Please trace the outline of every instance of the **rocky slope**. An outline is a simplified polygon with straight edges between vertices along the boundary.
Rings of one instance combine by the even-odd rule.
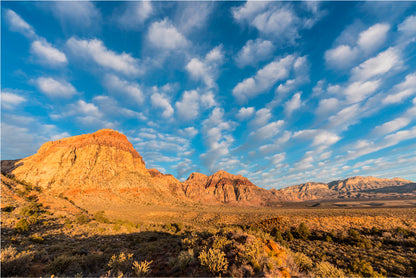
[[[196,201],[201,202],[220,202],[230,204],[243,204],[261,206],[273,205],[279,200],[269,191],[258,187],[252,183],[246,178],[240,175],[233,175],[224,171],[219,171],[211,176],[207,176],[199,173],[192,173],[187,180],[182,184],[186,195]]]
[[[333,181],[329,183],[317,183],[311,182],[292,186],[278,190],[273,190],[273,192],[281,201],[298,201],[319,200],[342,199],[375,198],[390,198],[410,196],[416,197],[416,184],[411,181],[398,178],[390,179],[386,179],[371,177],[361,177],[353,177],[342,180]]]
[[[104,129],[91,134],[76,136],[46,143],[33,155],[22,160],[2,161],[2,171],[21,180],[55,193],[63,193],[67,196],[76,197],[82,203],[88,206],[92,203],[103,206],[108,199],[114,200],[127,199],[145,204],[168,204],[186,202],[222,203],[248,205],[269,205],[277,200],[273,194],[252,184],[247,178],[230,174],[224,171],[218,172],[211,176],[195,173],[191,174],[187,181],[182,183],[171,175],[161,173],[155,169],[147,169],[142,158],[127,139],[125,135],[109,129]]]

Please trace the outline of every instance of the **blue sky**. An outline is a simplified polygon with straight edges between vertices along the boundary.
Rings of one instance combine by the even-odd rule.
[[[104,128],[111,128],[126,134],[149,168],[155,168],[184,180],[193,171],[211,174],[220,169],[246,176],[263,188],[277,188],[309,181],[327,181],[360,175],[392,178],[399,177],[416,180],[416,2],[1,2],[1,151],[2,159],[16,159],[32,155],[46,141],[92,132]]]

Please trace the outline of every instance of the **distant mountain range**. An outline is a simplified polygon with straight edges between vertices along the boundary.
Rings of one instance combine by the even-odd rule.
[[[39,186],[45,190],[57,194],[99,196],[105,196],[110,199],[116,195],[120,198],[129,198],[141,203],[162,205],[198,203],[261,206],[274,206],[284,202],[315,200],[320,200],[370,198],[391,198],[416,197],[416,183],[398,178],[392,179],[382,179],[371,177],[355,177],[328,183],[317,183],[311,182],[281,189],[266,190],[255,185],[243,176],[220,171],[210,176],[198,173],[192,173],[186,181],[181,182],[171,175],[161,173],[155,169],[147,169],[142,158],[129,141],[126,136],[110,129],[104,129],[91,134],[81,135],[45,143],[36,154],[20,160],[2,161],[2,173],[33,185]]]

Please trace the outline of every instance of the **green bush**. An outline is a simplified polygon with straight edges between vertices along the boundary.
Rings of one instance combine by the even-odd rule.
[[[127,274],[130,270],[133,263],[133,254],[131,253],[126,253],[122,252],[117,255],[115,253],[110,259],[110,260],[107,265],[112,274],[116,274],[120,273]]]
[[[98,221],[96,222],[106,223],[110,223],[110,220],[109,219],[105,217],[104,212],[105,211],[99,211],[94,214],[94,220]]]
[[[299,237],[300,238],[304,240],[307,240],[310,235],[310,232],[308,228],[305,223],[301,222],[303,223],[300,223],[297,229],[297,233]]]
[[[81,213],[77,215],[76,216],[75,223],[78,224],[87,224],[90,220],[88,216],[85,214]]]
[[[313,270],[314,275],[315,273],[315,277],[345,277],[345,273],[341,270],[335,267],[335,266],[328,262],[324,261],[321,262],[316,264],[315,268]]]
[[[184,269],[191,263],[195,260],[194,255],[194,251],[193,249],[189,249],[186,251],[181,251],[178,256],[176,262],[176,263],[179,267],[179,268],[183,270]]]
[[[380,277],[383,276],[375,271],[374,270],[370,263],[364,260],[360,260],[356,259],[352,264],[350,268],[353,273],[363,277]]]
[[[29,229],[29,223],[26,219],[23,219],[19,220],[16,224],[15,229],[20,232],[27,232]]]
[[[215,235],[214,238],[212,246],[212,248],[216,249],[220,249],[224,250],[226,245],[230,244],[231,242],[231,241],[227,239],[227,237],[220,235]]]
[[[304,272],[308,272],[312,270],[313,266],[313,262],[309,257],[304,254],[300,252],[298,252],[293,254],[293,258],[300,271]]]
[[[218,249],[209,248],[208,252],[204,250],[200,253],[199,258],[201,265],[204,267],[213,274],[216,275],[223,273],[227,270],[228,266],[228,262],[226,258],[225,253]]]
[[[153,261],[148,262],[146,260],[139,263],[136,261],[134,261],[132,268],[132,269],[137,277],[142,277],[146,276],[150,273],[151,269],[150,270],[150,265]]]
[[[19,252],[13,247],[10,246],[4,249],[1,249],[1,255],[0,259],[1,263],[1,277],[20,276],[26,276],[29,266],[30,262],[32,261],[34,256],[33,252],[25,251]]]
[[[20,210],[20,214],[24,215],[25,216],[29,217],[36,214],[37,216],[41,211],[42,204],[38,203],[34,201],[33,201],[28,204],[28,205],[24,207]]]

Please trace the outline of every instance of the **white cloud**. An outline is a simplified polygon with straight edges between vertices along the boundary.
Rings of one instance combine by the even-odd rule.
[[[126,29],[131,30],[136,30],[140,29],[145,21],[151,16],[154,11],[152,5],[150,1],[140,1],[136,2],[126,2],[123,11],[121,15],[117,15],[117,21],[119,25]]]
[[[356,118],[360,111],[359,106],[358,104],[354,104],[349,106],[348,106],[339,111],[338,113],[332,116],[330,116],[328,121],[330,127],[335,127],[341,129],[345,129],[356,122],[352,121]]]
[[[272,115],[271,112],[271,110],[267,108],[263,108],[257,111],[256,112],[255,117],[250,123],[251,126],[260,127],[258,126],[263,126],[268,122]]]
[[[174,19],[180,31],[186,34],[198,31],[205,27],[210,16],[214,10],[216,4],[215,2],[195,1],[188,2],[177,2],[176,9],[176,13]]]
[[[336,40],[340,41],[342,37],[347,37],[343,39],[344,43],[340,44],[334,48],[330,49],[325,52],[325,58],[327,65],[333,68],[340,69],[344,69],[349,67],[356,63],[360,59],[372,53],[381,47],[386,40],[390,25],[385,23],[378,23],[361,32],[357,35],[349,34],[349,29],[353,29],[351,26],[345,30],[341,36]]]
[[[56,134],[51,136],[51,140],[54,141],[69,137],[70,137],[70,134],[67,132],[61,132],[63,133]]]
[[[99,10],[95,6],[93,2],[87,1],[78,2],[76,1],[55,1],[57,2],[52,2],[45,6],[51,11],[54,16],[64,24],[72,27],[74,26],[85,29],[86,27],[90,28],[91,27],[96,28],[101,20],[101,15]]]
[[[294,60],[294,56],[290,55],[280,59],[276,59],[258,71],[255,76],[246,79],[235,86],[232,92],[234,96],[241,102],[254,97],[262,93],[273,86],[277,81],[282,80],[288,77]]]
[[[149,29],[148,34],[148,38],[151,43],[157,47],[162,49],[171,50],[179,49],[187,47],[190,43],[185,37],[185,36],[180,33],[171,22],[170,23],[166,17],[164,20],[157,22],[152,23]]]
[[[235,58],[237,65],[242,68],[246,66],[255,66],[258,62],[266,60],[271,57],[275,48],[271,41],[265,40],[259,38],[254,41],[252,40],[247,41],[243,47],[237,54]]]
[[[189,127],[185,128],[179,131],[179,134],[186,137],[191,138],[195,137],[198,133],[198,130],[194,127]]]
[[[233,128],[233,122],[229,121],[223,121],[224,113],[223,109],[217,107],[212,110],[211,114],[208,119],[204,120],[202,124],[203,127],[202,130],[204,138],[204,141],[208,149],[206,153],[199,155],[204,165],[211,171],[215,165],[220,159],[220,158],[229,154],[229,148],[235,139],[230,135],[224,134],[224,132],[231,131]]]
[[[39,61],[44,62],[50,65],[56,66],[57,65],[66,65],[67,63],[67,58],[65,54],[44,40],[37,40],[31,43],[31,52],[36,55],[39,59]]]
[[[100,96],[95,96],[93,99],[94,103],[96,103],[101,111],[108,117],[113,119],[119,117],[125,117],[131,119],[137,119],[143,121],[148,121],[148,119],[144,116],[142,112],[137,112],[126,108],[121,106],[115,99],[108,96],[98,95]]]
[[[68,98],[72,96],[77,93],[76,89],[69,83],[65,81],[61,81],[48,77],[41,77],[35,80],[35,82],[39,89],[41,91],[49,97],[57,98],[61,97],[64,98]]]
[[[254,107],[241,107],[237,115],[236,116],[238,119],[243,120],[247,119],[252,116],[255,111]]]
[[[191,90],[193,91],[185,91],[182,96],[182,99],[175,104],[179,117],[185,120],[189,120],[198,118],[199,112],[199,95],[197,91],[195,90]]]
[[[350,47],[349,45],[340,45],[335,48],[329,50],[325,52],[325,59],[328,65],[329,65],[334,68],[345,68],[351,65],[357,58],[359,54],[359,53],[358,49],[354,47]]]
[[[215,79],[217,78],[219,66],[223,64],[224,60],[224,55],[222,49],[222,45],[220,45],[211,50],[206,56],[204,60],[202,61],[197,58],[191,59],[189,63],[186,65],[186,69],[190,75],[194,79],[203,81],[208,88],[212,88],[216,86]]]
[[[183,120],[187,121],[192,119],[196,119],[199,115],[202,110],[210,108],[216,104],[213,93],[209,91],[209,92],[202,94],[195,90],[185,91],[182,96],[181,100],[177,101],[175,105],[178,116]]]
[[[275,3],[251,1],[247,1],[245,4],[233,9],[233,15],[236,20],[241,23],[246,23],[255,28],[264,35],[279,41],[282,43],[293,44],[298,37],[299,39],[299,31],[304,28],[310,28],[313,22],[308,19],[304,20],[298,17],[290,5],[283,5]]]
[[[23,97],[16,94],[11,93],[3,91],[1,94],[1,105],[3,109],[8,109],[10,110],[16,108],[16,106],[17,106],[26,101],[27,100]]]
[[[329,98],[327,99],[321,99],[319,102],[318,107],[316,110],[316,114],[320,116],[324,116],[330,114],[330,113],[335,111],[338,110],[340,103],[338,99],[336,98]]]
[[[111,50],[107,49],[101,40],[96,39],[86,40],[82,40],[72,37],[67,41],[67,45],[73,54],[79,56],[86,58],[91,59],[98,64],[103,67],[109,69],[122,73],[126,75],[138,75],[141,71],[139,67],[139,60],[124,52],[120,54],[118,54]]]
[[[393,88],[393,92],[388,95],[382,100],[383,104],[390,104],[399,103],[408,98],[411,96],[416,94],[416,72],[414,73],[408,74],[403,82],[397,85]]]
[[[287,82],[281,84],[277,87],[276,92],[280,95],[277,97],[282,98],[288,93],[294,90],[300,85],[309,81],[309,64],[306,56],[301,56],[303,57],[298,57],[295,61],[293,65],[294,75],[294,79],[290,79],[286,81]]]
[[[376,127],[375,127],[373,132],[378,135],[383,135],[388,134],[401,129],[402,128],[408,125],[411,121],[411,119],[406,117],[400,117],[385,123]]]
[[[315,137],[312,144],[314,146],[323,146],[327,147],[332,145],[338,142],[338,141],[342,138],[337,135],[331,132],[325,130],[321,130]]]
[[[105,76],[104,83],[107,88],[112,91],[122,93],[126,95],[132,99],[138,104],[142,104],[144,101],[144,96],[139,84],[121,79],[115,75],[109,74]]]
[[[299,93],[294,94],[292,98],[285,103],[285,114],[288,116],[290,116],[293,112],[294,111],[300,108],[302,103],[301,100],[301,93],[297,92]]]
[[[7,9],[5,13],[6,21],[7,19],[9,26],[10,24],[10,30],[21,33],[23,35],[29,38],[33,38],[36,37],[35,29],[24,20],[16,13],[13,10]]]
[[[173,115],[174,111],[174,110],[170,103],[168,98],[167,97],[163,95],[158,93],[154,93],[153,95],[152,93],[151,100],[152,104],[154,107],[158,107],[163,109],[162,117],[166,118],[170,118]]]
[[[375,81],[359,81],[351,83],[344,91],[347,101],[350,105],[352,103],[356,103],[360,102],[365,99],[377,90],[381,84],[382,83],[378,80],[373,80]]]
[[[400,66],[402,62],[401,61],[400,55],[397,49],[391,47],[386,50],[380,53],[375,57],[369,59],[364,62],[358,66],[352,69],[352,80],[367,80],[373,77],[380,76]]]
[[[414,37],[416,34],[416,16],[414,15],[410,15],[412,16],[408,16],[402,23],[398,25],[398,31],[402,32],[405,35],[409,37]]]
[[[282,120],[277,120],[279,121],[272,122],[265,125],[250,133],[250,135],[255,137],[258,140],[265,140],[273,137],[278,134],[285,122]]]
[[[270,158],[271,163],[277,165],[277,164],[281,164],[285,159],[286,155],[286,153],[282,152],[284,153],[279,153],[274,155],[271,157]]]
[[[359,34],[359,38],[357,43],[360,48],[366,52],[371,52],[379,48],[385,41],[386,40],[387,34],[390,28],[390,25],[385,23],[381,24],[380,23],[372,26]]]

